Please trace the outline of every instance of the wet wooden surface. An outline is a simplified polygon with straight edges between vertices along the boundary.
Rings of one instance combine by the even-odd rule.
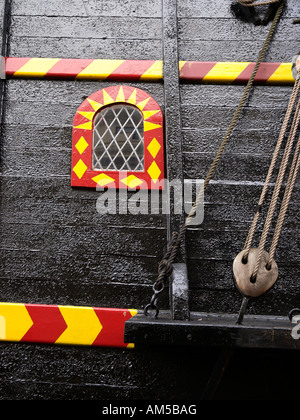
[[[1,266],[0,281],[2,301],[15,302],[142,308],[149,301],[159,262],[166,244],[167,222],[165,215],[99,215],[96,210],[97,191],[70,188],[72,119],[76,110],[85,97],[110,83],[37,80],[8,80],[6,86],[3,133],[1,143],[1,196],[0,201],[1,237]],[[205,197],[205,219],[200,228],[192,228],[187,235],[188,265],[192,311],[237,313],[242,298],[234,286],[232,276],[232,261],[242,248],[262,186],[291,91],[291,87],[256,86],[249,99]],[[185,350],[158,347],[127,352],[109,349],[68,348],[28,345],[0,344],[1,398],[21,399],[78,398],[83,399],[182,398],[197,398],[205,385],[218,352],[214,349],[191,350],[188,358]],[[9,56],[83,58],[162,59],[161,1],[157,0],[117,2],[113,0],[66,1],[12,0],[12,15],[8,46]],[[178,34],[179,56],[180,60],[255,61],[269,27],[257,27],[237,21],[230,9],[231,0],[219,1],[215,5],[210,1],[178,0]],[[186,85],[180,87],[182,125],[184,178],[204,178],[242,94],[244,86]],[[299,183],[295,189],[276,256],[281,277],[271,291],[249,307],[249,314],[286,315],[299,301]],[[229,388],[240,397],[253,398],[257,395],[279,396],[278,386],[290,371],[290,384],[298,380],[294,356],[272,353],[269,357],[280,370],[275,378],[272,363],[265,363],[264,353],[253,353],[238,351],[218,396],[228,398]],[[299,16],[299,0],[290,0],[264,61],[290,62],[299,49],[299,26],[292,25],[292,19]],[[134,84],[151,94],[164,110],[163,82]],[[243,389],[237,386],[242,359],[252,353],[243,374],[249,380]],[[260,371],[260,379],[253,375],[253,366]],[[163,307],[168,308],[168,295],[162,299]],[[230,375],[236,380],[230,383]]]

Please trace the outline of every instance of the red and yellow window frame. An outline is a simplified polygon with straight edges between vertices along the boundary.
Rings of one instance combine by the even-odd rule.
[[[99,187],[118,188],[163,189],[164,169],[163,119],[163,114],[157,102],[146,92],[138,88],[130,86],[119,85],[104,88],[94,93],[84,100],[77,110],[73,122],[71,187],[89,187],[93,188]],[[97,113],[105,107],[120,103],[132,105],[138,108],[143,115],[144,147],[144,171],[129,171],[125,172],[114,170],[92,170],[92,154],[93,140],[94,118]]]

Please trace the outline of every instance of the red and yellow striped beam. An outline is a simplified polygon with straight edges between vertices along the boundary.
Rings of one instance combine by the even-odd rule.
[[[27,342],[69,345],[82,345],[107,347],[130,348],[134,347],[134,343],[124,343],[124,332],[125,322],[137,314],[137,310],[131,309],[121,309],[101,308],[77,306],[65,306],[12,303],[0,303],[0,341]]]
[[[163,80],[163,62],[160,60],[122,60],[88,59],[32,58],[8,57],[5,60],[5,73],[7,78],[43,78],[48,79],[55,78],[59,79],[111,81],[148,81],[153,82]],[[243,84],[247,83],[255,65],[253,62],[213,62],[179,61],[180,78],[182,81],[221,84]],[[294,79],[292,73],[292,63],[261,63],[254,81],[258,84],[269,84],[290,85],[294,84]]]

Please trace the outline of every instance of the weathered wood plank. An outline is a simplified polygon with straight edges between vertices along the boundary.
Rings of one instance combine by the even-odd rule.
[[[24,37],[49,39],[52,38],[61,38],[62,40],[67,38],[78,39],[116,39],[120,38],[129,40],[130,39],[138,40],[143,39],[147,40],[152,39],[161,40],[161,22],[160,18],[153,18],[149,17],[145,18],[129,17],[110,17],[108,20],[107,17],[66,17],[24,16],[16,16],[12,18],[10,35],[13,37],[24,38]]]
[[[74,2],[74,0],[66,0],[63,4],[58,0],[51,0],[50,2],[44,3],[39,0],[28,0],[25,2],[22,0],[15,0],[14,2],[13,14],[16,16],[20,15],[29,16],[102,16],[106,16],[110,18],[113,16],[130,16],[149,17],[147,16],[157,17],[161,17],[161,4],[160,0],[150,0],[146,2],[138,2],[135,0],[129,0],[125,2],[117,2],[114,0],[86,0]]]
[[[180,18],[178,24],[178,36],[180,40],[197,41],[205,40],[218,41],[235,41],[242,38],[243,42],[246,41],[253,42],[254,39],[259,42],[263,43],[266,37],[268,29],[264,26],[256,26],[252,24],[246,24],[236,19],[203,18],[196,18],[192,15],[186,18]],[[272,42],[283,41],[289,40],[293,42],[298,38],[298,31],[297,26],[292,24],[292,19],[289,17],[282,17],[279,23]]]
[[[113,59],[117,58],[122,59],[140,59],[159,60],[162,58],[161,51],[161,41],[149,39],[145,40],[136,40],[138,39],[129,40],[103,39],[100,43],[98,39],[91,38],[87,39],[69,38],[58,38],[11,37],[10,42],[10,56],[29,57],[54,58],[58,57],[69,58],[88,58],[93,59],[98,58]]]
[[[236,41],[223,40],[217,41],[204,39],[200,41],[196,40],[192,41],[188,40],[179,40],[179,60],[208,61],[256,61],[259,52],[262,46],[263,42],[255,40],[249,41]],[[292,57],[297,54],[298,48],[298,43],[297,39],[292,41],[278,41],[271,44],[264,58],[264,61],[277,62],[291,62]]]

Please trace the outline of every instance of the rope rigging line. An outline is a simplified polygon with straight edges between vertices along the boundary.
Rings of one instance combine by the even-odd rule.
[[[256,278],[265,246],[267,237],[275,211],[275,209],[286,171],[289,159],[292,152],[292,149],[300,122],[300,99],[299,99],[288,138],[279,170],[272,197],[258,248],[258,254],[254,270],[252,275],[254,280]],[[294,154],[294,159],[292,163],[284,197],[282,201],[282,206],[274,235],[268,262],[267,267],[270,267],[273,259],[283,223],[284,216],[285,216],[291,195],[292,190],[295,182],[294,177],[294,173],[298,171],[297,157],[299,149],[299,145],[297,144]],[[299,92],[300,80],[300,73],[298,72],[296,83],[296,88],[292,91],[297,93]],[[252,227],[248,245],[248,252],[252,241],[254,232]],[[266,183],[270,181],[269,173],[264,188],[265,191],[267,187]],[[286,113],[289,114],[290,110]],[[257,217],[255,217],[255,218],[257,222]]]
[[[255,231],[262,208],[264,202],[268,187],[270,183],[274,168],[277,161],[284,137],[286,133],[288,126],[290,120],[292,115],[293,110],[297,96],[300,89],[300,82],[299,78],[297,78],[291,95],[287,109],[278,139],[268,171],[265,181],[253,220],[244,246],[245,253],[244,254],[244,261],[246,261],[248,257],[249,252]]]
[[[149,315],[149,310],[151,309],[155,311],[155,316],[156,318],[159,312],[158,305],[158,296],[164,289],[164,281],[171,275],[173,270],[172,266],[174,262],[181,243],[184,240],[187,229],[191,222],[200,203],[203,199],[205,191],[211,180],[225,148],[228,142],[232,132],[237,122],[246,100],[253,85],[256,74],[266,52],[281,16],[285,4],[285,0],[275,0],[281,2],[271,25],[265,41],[259,53],[255,66],[246,86],[243,94],[221,144],[213,162],[204,181],[203,186],[198,194],[194,203],[186,219],[179,232],[173,232],[171,240],[158,268],[158,275],[157,279],[153,285],[153,294],[151,298],[150,303],[145,306],[144,311],[145,316]]]
[[[286,113],[265,181],[257,209],[252,222],[243,251],[238,254],[233,263],[233,269],[236,286],[242,294],[243,298],[237,320],[237,324],[241,324],[249,301],[251,298],[260,296],[271,288],[277,280],[278,276],[278,268],[274,259],[275,253],[292,193],[300,167],[300,135],[294,149],[294,153],[287,182],[271,244],[269,254],[265,250],[265,245],[273,217],[275,213],[275,209],[293,148],[300,123],[300,97],[297,103],[293,118],[292,117],[293,111],[300,88],[300,68],[297,67],[298,70],[296,75],[295,84],[291,95]],[[286,134],[288,123],[292,119],[290,130],[287,139],[269,207],[261,236],[258,248],[251,248],[251,245],[258,220],[270,181],[278,156],[281,145]]]

